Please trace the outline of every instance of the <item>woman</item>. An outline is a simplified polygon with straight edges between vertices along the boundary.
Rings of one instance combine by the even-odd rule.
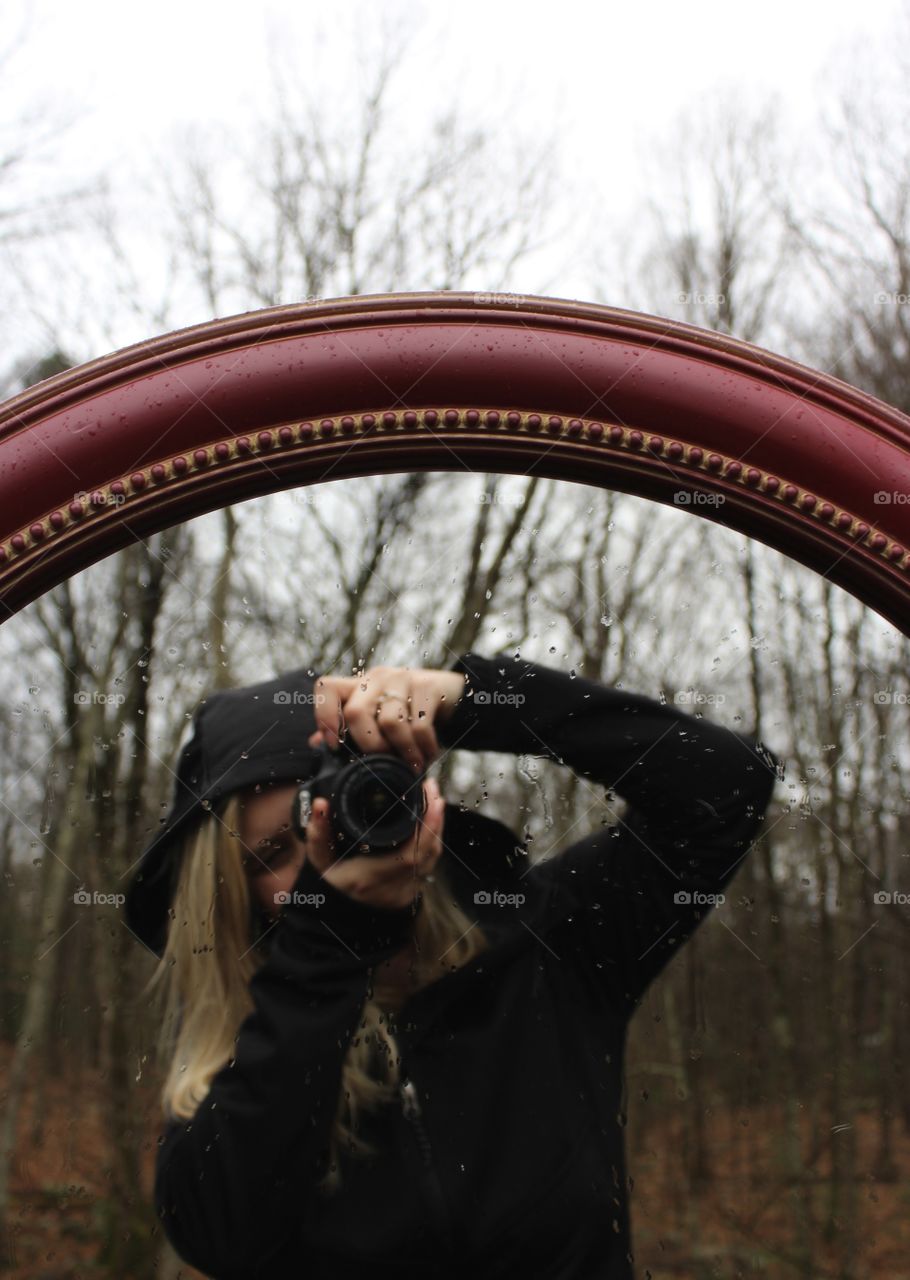
[[[758,741],[651,699],[516,657],[469,652],[447,672],[379,667],[356,679],[296,673],[208,698],[181,758],[175,802],[164,830],[146,852],[126,902],[131,928],[163,958],[157,974],[169,976],[168,1022],[173,1056],[164,1094],[167,1122],[156,1164],[155,1202],[179,1256],[219,1280],[243,1277],[477,1276],[629,1279],[632,1275],[622,1124],[622,1059],[628,1021],[647,988],[721,895],[762,826],[778,762]],[[630,805],[627,817],[532,865],[504,824],[447,804],[428,783],[426,812],[412,839],[389,855],[335,858],[326,807],[317,803],[303,842],[290,829],[289,802],[321,742],[335,747],[341,734],[367,752],[392,749],[419,769],[452,748],[544,755],[575,770],[595,807],[613,787]]]

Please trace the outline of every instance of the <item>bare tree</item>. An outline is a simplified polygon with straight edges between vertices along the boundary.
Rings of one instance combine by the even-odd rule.
[[[840,69],[837,93],[829,106],[825,123],[822,180],[808,188],[796,186],[781,203],[783,214],[806,250],[813,269],[810,320],[795,328],[808,355],[850,382],[907,411],[910,407],[910,152],[904,123],[910,110],[908,39],[910,35],[910,7],[899,10],[893,30],[886,39],[851,49],[850,67]]]
[[[634,276],[623,276],[623,291],[634,306],[753,341],[772,341],[782,331],[788,274],[792,269],[797,240],[779,210],[779,193],[791,166],[780,136],[778,103],[773,99],[753,104],[737,91],[710,91],[696,100],[649,150],[646,162],[646,197],[634,231],[626,231],[626,261],[634,267]]]

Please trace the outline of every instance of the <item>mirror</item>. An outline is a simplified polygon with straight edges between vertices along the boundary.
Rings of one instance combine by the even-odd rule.
[[[898,1080],[905,1054],[907,877],[898,821],[904,794],[908,638],[845,591],[786,555],[715,521],[691,519],[691,508],[546,476],[425,470],[342,479],[255,497],[139,538],[31,601],[2,628],[11,698],[5,716],[3,1047],[6,1062],[9,1188],[8,1237],[21,1260],[37,1256],[38,1234],[54,1221],[48,1256],[96,1258],[99,1237],[120,1254],[123,1275],[178,1267],[152,1211],[152,1179],[162,1125],[161,1095],[168,1073],[203,1070],[204,1053],[179,1067],[159,1053],[165,1008],[145,987],[157,964],[124,924],[124,881],[170,804],[177,750],[204,693],[258,682],[302,665],[342,675],[380,664],[448,671],[459,654],[508,652],[744,733],[755,729],[787,766],[775,783],[764,826],[719,904],[648,987],[631,1021],[614,1137],[624,1136],[635,1265],[656,1272],[703,1240],[700,1264],[774,1267],[800,1256],[829,1267],[900,1215],[910,1121]],[[451,749],[435,769],[447,800],[504,821],[537,865],[629,816],[622,795],[537,754]],[[525,1012],[547,1018],[545,1059],[525,1062],[526,1079],[565,1069],[570,1047],[601,1045],[610,978],[607,943],[583,986],[555,979],[573,960],[537,944],[540,978],[526,993]],[[446,1053],[522,1096],[519,1083],[476,1057],[489,994],[480,980],[467,999],[447,998],[442,1021],[405,1063],[415,1084],[403,1101],[396,1160],[420,1160],[429,1115],[437,1143],[445,1142],[423,1072]],[[512,1142],[516,1152],[562,1151],[575,1121],[574,1097],[545,1097]],[[299,1229],[326,1248],[346,1221],[346,1200],[322,1200],[317,1220],[301,1205]],[[558,1197],[566,1169],[535,1211],[553,1225],[574,1211]],[[518,1198],[500,1211],[520,1237],[529,1207]],[[461,1184],[441,1147],[438,1175],[449,1198]],[[265,963],[251,936],[230,974]],[[309,937],[300,962],[319,968],[319,946]],[[131,1223],[128,1245],[117,1245],[113,1223]],[[599,1061],[605,1089],[619,1064]],[[351,1185],[354,1197],[392,1177]],[[506,985],[511,970],[488,967]],[[479,951],[464,962],[485,970]],[[101,1151],[110,1177],[96,1174]]]

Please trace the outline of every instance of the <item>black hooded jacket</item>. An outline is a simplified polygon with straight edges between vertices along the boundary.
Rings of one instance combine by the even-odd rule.
[[[379,1149],[371,1160],[342,1155],[343,1189],[333,1197],[318,1189],[338,1100],[343,1061],[367,996],[371,968],[407,944],[413,909],[375,908],[334,888],[307,862],[272,934],[268,956],[250,983],[255,1008],[240,1027],[233,1061],[218,1072],[192,1121],[168,1123],[157,1154],[154,1203],[179,1256],[216,1280],[477,1277],[481,1280],[629,1280],[633,1275],[623,1137],[623,1058],[628,1021],[648,985],[689,937],[738,870],[760,828],[780,765],[763,744],[671,705],[502,653],[489,658],[470,651],[450,668],[466,674],[466,692],[437,734],[442,747],[544,756],[573,769],[596,809],[610,788],[630,803],[625,821],[602,829],[531,865],[526,857],[510,881],[461,887],[458,895],[469,918],[479,920],[492,945],[471,962],[411,995],[396,1017],[402,1060],[401,1103],[366,1114],[360,1134]],[[460,824],[446,824],[444,858],[457,858]],[[307,894],[324,894],[322,905],[310,905]]]

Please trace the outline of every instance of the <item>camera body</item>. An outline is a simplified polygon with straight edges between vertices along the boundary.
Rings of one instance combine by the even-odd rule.
[[[317,749],[319,756],[314,776],[299,786],[293,798],[291,821],[295,833],[304,840],[315,798],[326,797],[330,804],[329,818],[333,829],[335,854],[339,857],[386,854],[410,838],[426,809],[423,786],[424,772],[417,773],[399,756],[383,752],[364,752],[354,744],[341,741],[335,750],[322,743]]]

